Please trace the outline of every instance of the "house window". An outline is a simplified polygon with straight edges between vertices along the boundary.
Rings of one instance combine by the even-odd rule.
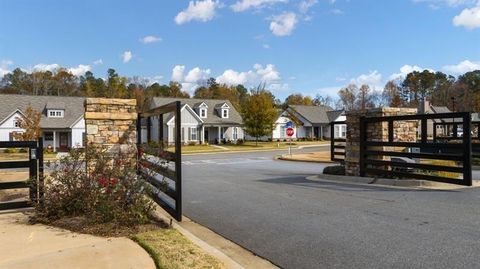
[[[185,134],[184,129],[186,128],[181,128],[181,141],[185,141]]]
[[[346,125],[342,125],[341,128],[341,137],[344,138],[346,137]]]
[[[53,141],[53,132],[45,132],[44,135],[44,140],[47,141]]]
[[[16,128],[20,128],[20,124],[18,120],[14,120],[13,123],[14,127]]]
[[[86,133],[84,132],[82,132],[82,142],[81,146],[84,147],[85,147],[86,141]]]
[[[189,132],[190,136],[190,140],[197,140],[197,128],[195,127],[190,127]]]
[[[229,114],[228,109],[222,109],[222,118],[228,118],[229,116]]]
[[[233,129],[233,139],[236,140],[238,139],[238,129],[239,128],[235,127]]]
[[[64,110],[48,110],[48,117],[57,118],[63,118],[64,116]]]
[[[280,138],[284,138],[286,134],[286,127],[287,126],[283,125],[281,126],[280,127]]]
[[[203,118],[207,118],[207,109],[205,108],[201,108],[200,111],[200,117]]]
[[[334,138],[337,138],[341,136],[339,136],[340,134],[340,126],[335,126],[334,133]]]

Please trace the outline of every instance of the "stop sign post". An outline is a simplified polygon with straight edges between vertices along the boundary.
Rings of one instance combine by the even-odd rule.
[[[295,133],[293,128],[292,127],[288,127],[286,130],[286,135],[290,137],[291,138],[294,134]],[[289,155],[291,155],[291,141],[292,141],[290,138],[289,151]],[[289,126],[288,123],[287,126]]]

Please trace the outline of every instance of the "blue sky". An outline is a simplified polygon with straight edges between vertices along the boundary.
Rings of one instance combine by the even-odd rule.
[[[43,70],[64,67],[77,75],[91,69],[97,76],[105,76],[107,68],[115,68],[121,75],[143,77],[166,84],[172,79],[180,81],[186,90],[191,91],[209,76],[229,84],[242,83],[251,87],[263,82],[281,99],[294,92],[312,95],[319,93],[334,95],[339,88],[351,82],[366,83],[379,90],[390,78],[398,78],[411,70],[426,69],[443,71],[453,75],[480,68],[480,0],[236,0],[217,0],[187,1],[179,0],[133,1],[108,1],[0,0],[0,76],[18,67],[28,70]]]

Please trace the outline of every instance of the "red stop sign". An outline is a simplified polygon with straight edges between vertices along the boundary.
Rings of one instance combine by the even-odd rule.
[[[292,128],[287,128],[286,130],[286,134],[291,137],[292,136],[294,135],[294,129]]]

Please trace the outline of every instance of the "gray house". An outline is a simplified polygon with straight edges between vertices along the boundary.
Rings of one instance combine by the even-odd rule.
[[[181,112],[182,120],[181,141],[186,144],[189,143],[219,143],[222,141],[230,141],[235,142],[240,139],[244,139],[244,131],[242,125],[242,118],[230,101],[226,100],[174,98],[166,98],[154,97],[149,104],[151,109],[177,101],[181,101]],[[167,139],[169,144],[174,142],[174,118],[173,114],[164,115],[164,132],[163,137]],[[154,117],[152,123],[152,139],[158,141],[159,133],[158,118]],[[146,142],[146,136],[143,131],[142,140]]]
[[[314,138],[317,139],[330,138],[330,122],[341,121],[345,121],[345,115],[343,110],[332,110],[330,107],[324,106],[291,105],[281,113],[275,123],[275,127],[272,134],[272,139],[283,139],[287,138],[286,134],[286,126],[287,122],[294,122],[294,135],[292,139]],[[346,133],[346,124],[336,125],[335,133],[335,137],[345,137]]]
[[[0,97],[0,141],[12,141],[14,133],[20,133],[24,131],[19,125],[18,119],[24,116],[25,110],[28,106],[41,113],[40,127],[41,127],[44,146],[52,148],[55,151],[59,150],[64,151],[72,148],[84,146],[85,125],[84,118],[84,97],[38,96],[3,94]]]

